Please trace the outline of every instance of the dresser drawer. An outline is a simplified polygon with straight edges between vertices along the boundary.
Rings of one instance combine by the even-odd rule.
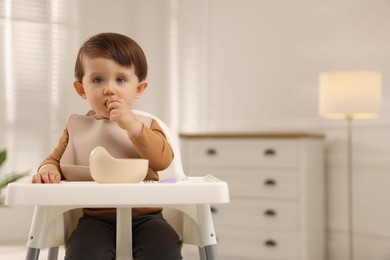
[[[243,140],[227,139],[229,140],[219,139],[211,140],[204,139],[200,140],[188,140],[186,143],[185,156],[189,162],[193,165],[218,166],[239,166],[248,167],[252,166],[261,167],[295,167],[298,163],[298,148],[296,140],[269,140],[247,139]]]
[[[248,233],[243,230],[233,230],[225,229],[221,232],[217,233],[218,241],[218,252],[222,260],[224,255],[235,256],[239,259],[254,257],[259,260],[299,260],[299,253],[300,241],[298,233],[280,232],[264,232],[258,229],[256,234],[252,233]]]
[[[226,228],[232,228],[253,230],[271,230],[298,231],[298,202],[259,201],[245,200],[235,199],[231,199],[230,204],[212,205],[214,223],[218,234],[218,230]]]
[[[233,169],[230,167],[225,168],[223,167],[188,167],[186,171],[186,175],[191,176],[203,176],[210,174],[228,183],[229,187],[229,192],[232,197],[239,196],[257,197],[266,198],[298,198],[299,191],[298,182],[298,174],[296,170],[285,169],[255,169],[251,170],[243,169]]]

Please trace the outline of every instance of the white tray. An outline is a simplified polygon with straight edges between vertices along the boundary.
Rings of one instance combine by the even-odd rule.
[[[76,206],[81,205],[84,207],[111,207],[114,203],[117,207],[156,206],[190,204],[217,204],[229,202],[228,184],[210,175],[203,177],[189,177],[185,180],[174,183],[144,183],[144,182],[132,184],[100,184],[93,182],[62,182],[58,184],[13,183],[8,185],[5,205],[34,205],[47,206],[51,205],[62,206]]]

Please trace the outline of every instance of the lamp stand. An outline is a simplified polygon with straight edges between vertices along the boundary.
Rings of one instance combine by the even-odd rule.
[[[345,259],[353,260],[355,252],[354,247],[354,218],[354,189],[353,162],[352,123],[354,118],[373,118],[377,117],[380,111],[382,82],[381,72],[375,71],[370,71],[357,70],[353,71],[342,71],[324,72],[319,75],[319,101],[320,114],[329,118],[341,118],[347,121],[347,174],[347,204],[346,208],[348,217],[346,218],[347,224],[346,224],[348,244],[348,257]]]
[[[349,224],[348,231],[348,238],[349,246],[348,244],[349,252],[349,260],[353,260],[354,258],[354,240],[353,236],[354,232],[353,221],[353,182],[352,159],[352,124],[353,116],[351,115],[346,115],[347,127],[347,134],[348,138],[347,140],[348,150],[347,148],[348,155],[348,159],[347,157],[348,162],[347,166],[348,170],[347,180],[348,188],[348,226]]]

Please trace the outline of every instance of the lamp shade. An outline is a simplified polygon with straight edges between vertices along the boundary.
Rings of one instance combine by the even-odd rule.
[[[358,118],[374,118],[379,115],[381,103],[381,89],[382,81],[380,72],[370,71],[345,71],[343,72],[329,72],[321,73],[319,79],[319,98],[320,114],[325,117],[334,118],[341,118],[343,119],[347,117]]]

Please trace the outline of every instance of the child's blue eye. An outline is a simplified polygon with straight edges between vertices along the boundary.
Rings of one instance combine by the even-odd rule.
[[[104,80],[100,77],[97,77],[93,79],[93,82],[97,84],[104,82],[102,81]]]
[[[125,78],[121,77],[117,78],[116,81],[117,83],[122,84],[126,82]]]

